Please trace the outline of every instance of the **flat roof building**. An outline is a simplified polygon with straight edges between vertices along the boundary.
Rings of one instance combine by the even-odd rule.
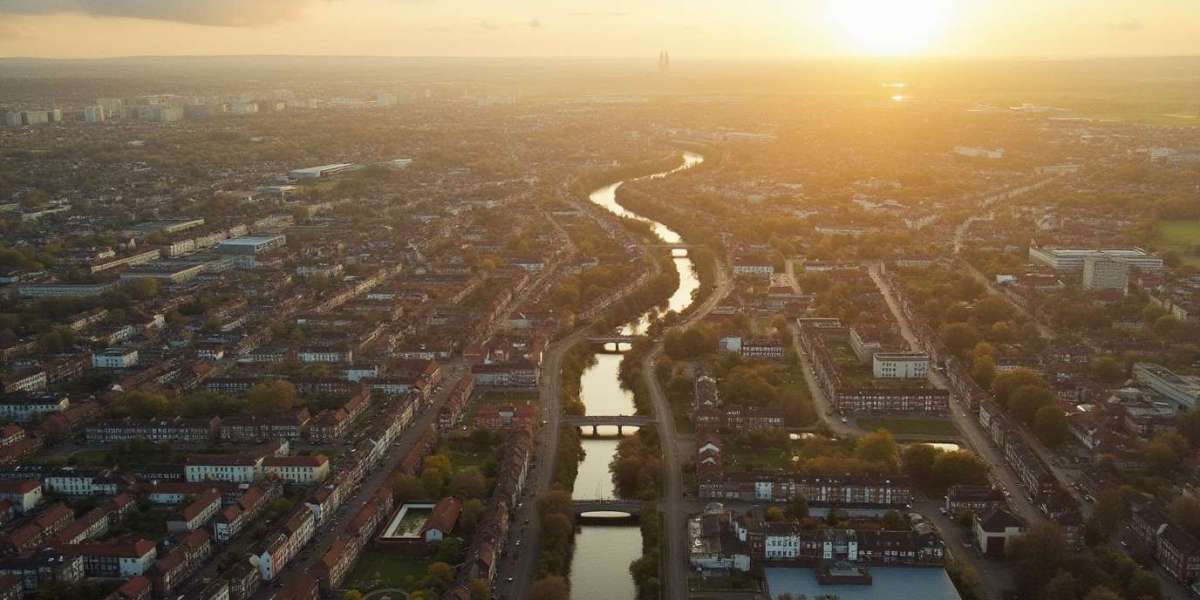
[[[313,167],[296,169],[289,172],[289,177],[296,180],[309,179],[318,179],[342,173],[353,169],[356,165],[349,163],[339,163]]]
[[[1031,246],[1028,253],[1030,261],[1050,267],[1058,271],[1083,271],[1086,258],[1103,258],[1126,263],[1129,267],[1143,271],[1156,271],[1164,268],[1163,259],[1149,254],[1140,248],[1116,249],[1076,249],[1040,248]]]
[[[1136,363],[1133,368],[1133,375],[1138,382],[1176,403],[1182,408],[1191,410],[1200,400],[1200,377],[1179,375],[1164,366],[1152,363]]]

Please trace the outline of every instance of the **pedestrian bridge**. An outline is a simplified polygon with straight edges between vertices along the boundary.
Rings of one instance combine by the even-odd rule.
[[[606,500],[574,500],[574,513],[578,518],[601,520],[619,520],[625,518],[639,519],[643,508],[643,502],[610,499]]]
[[[593,435],[597,435],[597,428],[601,426],[614,426],[618,428],[618,434],[623,434],[623,427],[641,427],[655,424],[655,418],[651,416],[637,415],[598,416],[586,415],[563,415],[560,420],[561,424],[579,428],[591,427]]]

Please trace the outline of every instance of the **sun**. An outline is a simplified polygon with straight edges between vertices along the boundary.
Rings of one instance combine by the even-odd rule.
[[[941,31],[949,20],[952,3],[948,0],[827,0],[827,15],[835,29],[843,31],[854,48],[860,53],[876,55],[906,55],[916,53],[926,48]]]

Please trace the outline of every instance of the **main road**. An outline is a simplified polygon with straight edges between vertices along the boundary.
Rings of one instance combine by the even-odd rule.
[[[663,453],[664,487],[660,501],[660,510],[663,514],[662,524],[666,534],[666,546],[661,554],[663,563],[665,592],[662,597],[674,600],[688,600],[687,527],[683,491],[681,454],[672,411],[655,373],[654,365],[664,349],[661,336],[650,351],[643,358],[642,373],[653,403]],[[704,318],[728,295],[732,288],[732,283],[724,263],[718,262],[715,271],[717,276],[713,291],[701,304],[695,306],[691,314],[673,328],[685,328]]]

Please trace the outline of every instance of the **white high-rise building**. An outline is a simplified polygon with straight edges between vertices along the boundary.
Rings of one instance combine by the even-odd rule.
[[[101,106],[97,105],[95,106],[88,106],[83,109],[83,114],[85,122],[91,123],[106,122],[106,114],[105,109]]]
[[[1123,261],[1101,256],[1089,256],[1084,258],[1083,269],[1083,287],[1092,290],[1106,290],[1110,289],[1125,290],[1128,283],[1129,263]]]

